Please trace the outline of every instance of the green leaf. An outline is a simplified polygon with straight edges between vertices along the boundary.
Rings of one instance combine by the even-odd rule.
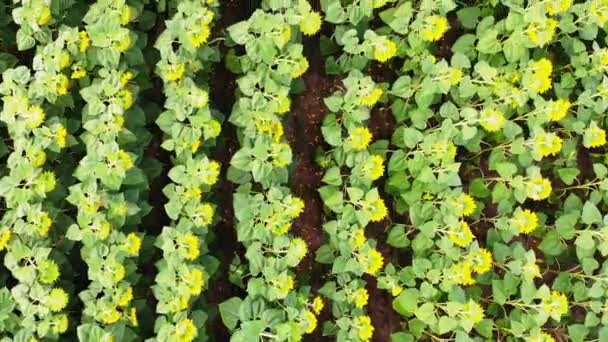
[[[400,295],[393,300],[392,305],[395,310],[402,315],[409,316],[415,312],[417,308],[418,300],[418,289],[413,289],[408,288],[403,291]]]
[[[458,18],[462,25],[464,27],[468,29],[475,29],[478,22],[478,19],[480,15],[481,11],[478,7],[469,7],[459,10],[457,13]]]
[[[517,173],[517,168],[515,164],[510,163],[506,162],[501,162],[503,163],[498,163],[496,167],[496,170],[502,178],[509,179],[511,179],[513,175]]]
[[[343,194],[337,187],[328,185],[322,187],[318,190],[320,194],[321,198],[326,206],[335,212],[341,212],[344,204],[343,201]]]
[[[563,182],[567,185],[572,185],[577,176],[580,174],[580,170],[577,168],[561,168],[557,170],[558,175]]]
[[[439,320],[438,324],[439,330],[439,334],[445,334],[455,329],[458,325],[458,321],[455,320],[447,316],[442,316]]]
[[[219,310],[221,318],[225,326],[231,331],[235,329],[238,323],[239,319],[239,310],[243,301],[238,297],[233,297],[219,304]]]
[[[596,206],[592,202],[588,201],[584,204],[583,208],[582,217],[582,222],[586,224],[602,223],[602,216],[600,212]]]
[[[491,193],[489,189],[487,187],[483,179],[484,178],[476,178],[471,181],[468,191],[471,196],[479,198],[484,198],[488,197]]]
[[[398,225],[400,226],[393,226],[389,232],[387,239],[387,243],[391,246],[398,248],[403,248],[407,247],[410,243],[405,230],[404,226]]]
[[[436,320],[435,315],[434,303],[428,302],[421,305],[423,306],[418,307],[415,311],[416,318],[420,319],[422,321],[426,322],[430,324]]]

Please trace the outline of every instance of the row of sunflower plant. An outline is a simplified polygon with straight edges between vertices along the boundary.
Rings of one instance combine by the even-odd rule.
[[[138,281],[137,262],[142,244],[143,234],[136,231],[142,217],[150,210],[147,201],[148,175],[139,167],[143,165],[143,147],[147,145],[150,135],[145,128],[146,120],[144,112],[137,101],[140,80],[148,78],[141,51],[146,36],[129,27],[143,9],[143,3],[136,6],[129,5],[123,0],[99,0],[90,6],[83,19],[84,30],[70,29],[70,40],[76,43],[70,49],[57,52],[65,71],[55,81],[58,91],[66,93],[72,87],[72,96],[80,95],[83,103],[80,120],[83,131],[79,138],[85,145],[84,155],[74,172],[75,184],[69,187],[68,201],[77,209],[76,222],[68,227],[66,239],[80,242],[80,254],[87,267],[88,287],[78,294],[84,306],[78,329],[78,339],[85,341],[127,340],[137,336],[138,310],[143,308],[143,301],[135,302],[135,285]]]
[[[308,286],[296,287],[294,269],[308,252],[307,242],[289,233],[293,220],[301,214],[304,208],[304,201],[292,195],[288,187],[289,167],[292,162],[292,151],[284,135],[283,123],[291,108],[290,94],[293,81],[304,73],[309,65],[302,52],[301,35],[313,35],[320,29],[321,17],[304,0],[290,1],[265,0],[249,19],[235,24],[227,29],[229,42],[243,48],[246,54],[237,56],[234,50],[227,54],[227,63],[230,70],[243,75],[237,79],[238,95],[229,120],[236,126],[241,148],[233,155],[227,178],[239,186],[234,196],[237,238],[245,247],[246,265],[236,258],[231,267],[231,281],[247,289],[247,298],[232,298],[219,305],[224,324],[232,331],[232,341],[248,341],[259,338],[281,341],[299,341],[304,334],[314,332],[318,321],[312,310]]]
[[[56,40],[40,48],[35,57],[34,71],[24,66],[6,70],[3,74],[0,89],[3,105],[0,119],[6,126],[11,144],[11,152],[7,159],[8,173],[0,179],[0,192],[5,204],[5,211],[0,222],[0,252],[5,250],[4,263],[18,283],[9,290],[6,286],[0,290],[3,314],[1,334],[19,340],[25,340],[48,337],[56,338],[67,330],[69,322],[65,309],[68,303],[68,294],[60,282],[60,263],[66,260],[53,249],[60,242],[66,230],[55,222],[64,222],[65,216],[61,213],[62,197],[53,196],[59,192],[56,174],[57,164],[50,162],[60,156],[68,141],[65,115],[67,104],[61,101],[58,89],[49,87],[42,76],[47,76],[46,81],[60,76],[62,67],[53,54],[65,46],[70,46],[68,32],[61,32]]]
[[[316,261],[332,265],[332,278],[318,291],[331,301],[335,322],[326,322],[323,331],[324,335],[335,335],[338,341],[370,341],[374,328],[365,310],[369,296],[365,281],[361,277],[366,273],[374,277],[382,268],[384,260],[382,255],[376,248],[376,241],[365,237],[365,228],[371,222],[380,222],[388,216],[388,210],[374,183],[384,174],[384,157],[380,154],[375,154],[371,144],[372,134],[366,124],[370,117],[371,108],[376,104],[382,94],[382,89],[368,76],[364,76],[360,71],[352,71],[343,81],[344,89],[336,92],[325,99],[325,103],[331,113],[325,116],[321,130],[325,141],[332,149],[318,155],[317,161],[324,169],[323,186],[318,190],[327,210],[323,227],[328,236],[328,242],[317,250]]]
[[[207,232],[214,219],[214,206],[201,194],[210,192],[213,185],[217,182],[221,164],[208,158],[205,152],[221,131],[219,116],[210,109],[207,80],[202,78],[217,57],[217,51],[207,44],[218,1],[185,0],[177,2],[177,8],[171,19],[166,22],[166,29],[159,37],[155,46],[160,52],[161,59],[157,66],[157,73],[164,81],[165,105],[166,111],[159,116],[157,123],[166,136],[161,147],[174,153],[173,166],[169,172],[171,183],[164,188],[163,192],[168,199],[164,209],[172,221],[172,226],[164,227],[155,245],[163,251],[163,258],[157,263],[158,273],[153,290],[158,302],[156,312],[160,314],[155,327],[157,341],[190,341],[204,336],[205,312],[195,305],[213,269],[213,264],[205,257]]]
[[[388,166],[387,191],[395,196],[395,211],[409,214],[409,222],[391,227],[388,243],[396,247],[412,249],[412,264],[403,268],[389,263],[379,285],[390,290],[396,283],[406,289],[393,301],[393,308],[408,318],[407,329],[393,336],[406,341],[424,336],[449,336],[469,340],[476,336],[488,338],[521,338],[532,341],[554,341],[569,337],[576,341],[604,339],[608,331],[600,326],[603,319],[603,269],[595,254],[606,255],[602,213],[606,171],[599,154],[605,144],[605,104],[602,85],[605,79],[602,58],[604,49],[593,42],[593,52],[588,52],[584,42],[596,39],[599,26],[605,24],[607,5],[595,0],[574,5],[571,1],[538,1],[524,5],[507,2],[458,9],[454,3],[415,7],[410,1],[402,1],[378,14],[395,35],[393,40],[407,34],[399,43],[398,54],[404,61],[390,90],[391,108],[399,126],[391,142],[402,150],[393,154]],[[449,61],[435,56],[440,50],[434,42],[442,40],[451,26],[447,15],[455,15],[455,28],[463,32],[451,47]],[[588,155],[592,170],[581,170],[579,159]],[[460,174],[472,177],[462,193]],[[420,20],[431,24],[428,31],[416,29]],[[571,314],[576,307],[584,311],[582,318]],[[555,70],[561,71],[560,79],[554,79]],[[491,292],[490,299],[480,295]]]

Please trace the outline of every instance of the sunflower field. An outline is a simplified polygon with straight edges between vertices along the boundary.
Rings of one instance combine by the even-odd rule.
[[[446,342],[608,342],[608,0],[2,0],[0,10],[0,342],[71,341],[96,342],[282,342],[313,341]]]

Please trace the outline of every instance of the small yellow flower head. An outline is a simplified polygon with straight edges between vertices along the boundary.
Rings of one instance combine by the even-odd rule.
[[[63,289],[59,288],[53,288],[48,294],[44,300],[44,304],[53,312],[58,312],[65,308],[68,302],[68,295]]]
[[[117,165],[121,167],[122,169],[127,170],[131,169],[134,165],[134,163],[130,155],[125,151],[121,149],[121,150],[118,151],[117,156]]]
[[[463,77],[463,73],[461,69],[451,67],[449,70],[448,78],[451,84],[451,85],[455,86],[455,85],[459,84]]]
[[[304,35],[308,36],[316,34],[320,30],[321,24],[321,15],[317,12],[311,11],[302,15],[299,25],[301,31]]]
[[[184,277],[184,281],[190,290],[190,293],[195,296],[200,294],[202,290],[204,285],[204,280],[203,273],[201,270],[194,268]]]
[[[541,332],[537,335],[533,335],[528,337],[527,342],[556,342],[555,338],[549,334],[545,332]]]
[[[50,284],[56,281],[60,274],[59,268],[55,261],[49,259],[45,259],[38,262],[37,267],[39,275],[39,279],[42,284]]]
[[[462,215],[466,217],[469,216],[474,213],[474,212],[477,207],[475,200],[469,195],[465,193],[460,194],[460,202],[464,204],[463,205]]]
[[[82,53],[86,52],[86,51],[90,45],[90,39],[88,33],[85,31],[80,31],[79,34],[80,39],[79,46],[79,51]]]
[[[64,334],[67,329],[69,325],[69,321],[67,315],[63,314],[56,317],[54,328],[53,326],[53,329],[54,333],[59,334]]]
[[[220,171],[220,164],[217,162],[212,160],[202,164],[198,171],[198,174],[201,178],[201,183],[208,185],[212,185],[217,182]]]
[[[52,224],[52,220],[47,212],[43,211],[39,215],[35,221],[35,223],[37,226],[38,233],[42,236],[46,236],[48,233]]]
[[[70,66],[71,64],[71,59],[69,53],[66,51],[62,51],[59,56],[59,64],[60,70],[62,70]]]
[[[531,22],[526,31],[528,37],[531,43],[535,46],[539,46],[541,47],[550,43],[553,39],[558,23],[556,20],[550,19],[546,19],[539,22]]]
[[[34,105],[28,108],[25,119],[26,127],[29,129],[34,129],[40,127],[44,121],[46,115],[42,108],[40,106]]]
[[[484,248],[480,248],[471,252],[466,256],[466,260],[470,262],[475,272],[480,274],[488,272],[492,268],[493,260],[491,252]]]
[[[307,59],[304,57],[295,62],[297,63],[291,73],[291,77],[294,78],[300,77],[302,75],[307,71],[309,67],[309,63]]]
[[[364,264],[365,272],[371,275],[375,275],[382,267],[384,263],[383,257],[381,253],[375,249],[369,249],[366,256]]]
[[[350,131],[350,135],[347,142],[352,149],[356,151],[361,151],[365,150],[368,146],[372,139],[372,135],[368,128],[364,127],[356,127]]]
[[[286,211],[287,215],[291,218],[295,218],[299,217],[304,210],[305,206],[305,204],[303,200],[297,197],[291,197],[286,201],[285,205],[287,206]]]
[[[397,47],[395,43],[390,39],[384,36],[380,36],[374,44],[373,53],[374,59],[382,63],[383,63],[394,57],[397,51]]]
[[[478,323],[483,320],[484,316],[484,311],[482,307],[476,302],[472,300],[470,300],[464,304],[460,313],[462,318],[470,321],[474,324]]]
[[[303,315],[303,321],[305,325],[306,326],[304,330],[305,334],[309,334],[313,332],[316,329],[317,325],[317,319],[315,315],[309,310],[306,310]]]
[[[597,126],[597,122],[593,121],[588,128],[584,130],[583,139],[583,145],[587,148],[593,148],[602,146],[606,144],[606,134],[605,130]]]
[[[109,270],[112,274],[112,278],[115,283],[117,283],[124,279],[126,272],[124,265],[117,263],[110,267],[109,266]]]
[[[129,286],[122,292],[118,298],[117,303],[118,306],[124,307],[126,306],[132,301],[133,297],[133,290],[131,286]]]
[[[608,20],[608,3],[604,0],[592,0],[589,6],[589,12],[591,16],[595,21],[597,23],[602,27]]]
[[[101,240],[105,240],[109,235],[112,227],[108,221],[104,220],[103,220],[95,227],[97,228],[93,230],[97,238]]]
[[[530,233],[536,229],[538,225],[538,218],[537,214],[533,212],[528,209],[517,209],[512,217],[509,221],[510,225],[517,231],[521,234],[526,234]]]
[[[55,142],[59,147],[64,148],[67,142],[68,134],[68,130],[64,128],[66,127],[60,126],[59,127],[55,133]]]
[[[471,285],[475,283],[475,281],[472,276],[472,265],[467,260],[462,262],[456,263],[449,267],[445,272],[444,277],[449,280],[456,284],[461,285]]]
[[[197,330],[192,320],[188,318],[184,318],[177,323],[174,331],[172,335],[176,339],[170,339],[180,342],[192,342],[197,335]]]
[[[12,233],[10,229],[5,227],[0,234],[0,251],[4,250],[7,247],[11,237]]]
[[[115,308],[109,308],[100,313],[98,318],[97,319],[106,324],[112,324],[118,321],[119,320],[121,316],[119,311]],[[114,340],[110,337],[109,342],[113,341]]]
[[[481,111],[479,115],[479,123],[486,131],[490,132],[494,132],[498,131],[504,127],[505,121],[504,115],[500,111],[493,109],[486,109]]]
[[[121,88],[125,88],[134,77],[133,73],[132,72],[128,70],[121,74],[120,80]]]
[[[433,15],[425,18],[423,27],[421,33],[422,38],[426,41],[432,42],[437,41],[442,38],[445,33],[449,28],[449,24],[446,18],[441,16]]]
[[[558,100],[550,102],[547,109],[548,114],[551,121],[559,121],[564,118],[567,114],[571,106],[571,102],[566,99],[558,99]]]
[[[542,299],[541,304],[541,310],[555,320],[560,321],[562,315],[566,314],[568,311],[568,301],[567,297],[563,294],[559,292],[555,291],[551,291],[550,296]]]
[[[450,227],[448,234],[448,238],[455,244],[461,247],[465,247],[469,245],[472,241],[474,237],[468,223],[464,221],[460,221],[456,226]]]
[[[186,252],[186,259],[193,260],[197,258],[200,254],[200,245],[199,238],[195,235],[191,233],[186,234],[178,238],[178,243],[185,248]]]
[[[130,22],[133,15],[131,7],[127,5],[125,5],[122,7],[121,14],[121,25],[124,26],[128,24]]]
[[[312,309],[316,315],[320,314],[324,307],[324,302],[320,296],[316,296],[313,301],[312,304]]]
[[[350,242],[351,247],[355,250],[359,250],[365,243],[366,239],[364,230],[360,228],[356,229],[351,237]]]
[[[192,217],[193,221],[196,226],[206,226],[210,224],[211,224],[212,220],[213,220],[214,210],[212,206],[208,203],[202,203],[198,208],[196,212]]]
[[[277,293],[277,299],[281,299],[285,298],[294,287],[294,280],[292,276],[286,273],[283,273],[277,278],[275,282],[273,282],[273,286],[275,289]]]
[[[383,163],[384,161],[382,157],[378,155],[372,155],[362,163],[362,169],[363,175],[373,181],[379,179],[384,173],[384,167]]]
[[[358,308],[362,308],[367,304],[369,296],[367,289],[363,288],[359,288],[352,293],[352,302],[356,305],[354,306]]]
[[[539,59],[541,60],[531,62],[526,73],[524,77],[523,83],[532,93],[536,94],[540,94],[544,93],[549,90],[552,86],[552,81],[551,77],[553,69],[552,62],[546,58]]]
[[[131,307],[129,311],[129,320],[132,326],[137,327],[138,325],[137,311],[135,307]]]
[[[379,198],[373,204],[372,209],[370,213],[371,215],[370,220],[373,222],[379,222],[386,218],[388,214],[388,210],[385,204],[383,199]]]
[[[554,133],[541,132],[534,137],[533,140],[532,153],[535,159],[539,160],[546,156],[555,155],[561,151],[562,143],[562,139]]]
[[[136,256],[138,255],[141,248],[141,246],[142,242],[140,237],[134,233],[129,233],[126,237],[126,239],[125,246],[128,253],[132,256]]]
[[[26,152],[26,156],[33,166],[38,167],[40,167],[45,164],[47,159],[46,154],[43,149],[36,149]]]
[[[306,243],[303,239],[299,238],[295,238],[291,241],[289,251],[299,260],[301,260],[308,252],[308,247]]]
[[[72,69],[72,73],[70,77],[72,79],[80,79],[86,76],[86,70],[80,66],[75,64],[73,68]]]
[[[114,125],[109,127],[117,132],[119,132],[124,126],[124,115],[120,115],[118,114],[113,116],[114,121],[113,123],[109,123],[111,126],[112,124]]]
[[[383,93],[382,89],[380,88],[374,88],[371,93],[361,98],[360,103],[361,105],[370,106],[370,107],[375,105]]]
[[[186,189],[185,188],[184,195],[188,200],[193,200],[199,202],[201,199],[202,191],[197,187],[194,187]]]
[[[366,316],[358,316],[354,318],[353,323],[354,328],[357,332],[357,336],[363,341],[369,341],[373,335],[374,329],[373,325],[371,324],[371,320],[369,316],[365,315]]]
[[[203,129],[203,134],[206,140],[207,139],[211,139],[215,138],[219,136],[222,130],[221,125],[217,120],[213,119],[204,124]],[[281,130],[282,132],[282,126],[280,126]]]
[[[46,171],[42,173],[41,173],[37,180],[36,181],[36,188],[44,192],[44,193],[48,193],[54,190],[56,186],[56,177],[53,171]]]
[[[114,44],[116,49],[120,52],[123,52],[127,50],[131,47],[132,41],[132,39],[130,35],[128,34],[126,34]]]
[[[569,9],[573,2],[573,0],[549,0],[546,4],[545,8],[548,14],[552,16],[558,14],[562,12],[564,12]]]
[[[174,81],[179,81],[183,78],[185,71],[185,65],[181,63],[179,64],[173,64],[169,65],[166,72],[166,76],[167,80],[171,82]]]
[[[51,12],[50,8],[45,6],[46,7],[43,7],[37,20],[37,24],[41,26],[44,26],[48,24],[52,18]]]
[[[197,152],[201,145],[201,140],[197,138],[191,146],[191,150],[192,154],[195,154]]]
[[[129,90],[125,89],[121,89],[117,94],[117,98],[118,102],[122,109],[127,110],[133,106],[134,100],[133,94]]]
[[[70,87],[70,82],[67,76],[66,76],[62,74],[58,74],[55,80],[55,85],[56,93],[59,95],[66,95]]]
[[[549,180],[540,176],[534,176],[526,182],[526,194],[528,198],[538,201],[548,198],[551,193],[552,189],[551,184]]]
[[[208,23],[202,23],[195,27],[190,31],[189,31],[187,36],[190,43],[196,48],[207,42],[211,32]]]

